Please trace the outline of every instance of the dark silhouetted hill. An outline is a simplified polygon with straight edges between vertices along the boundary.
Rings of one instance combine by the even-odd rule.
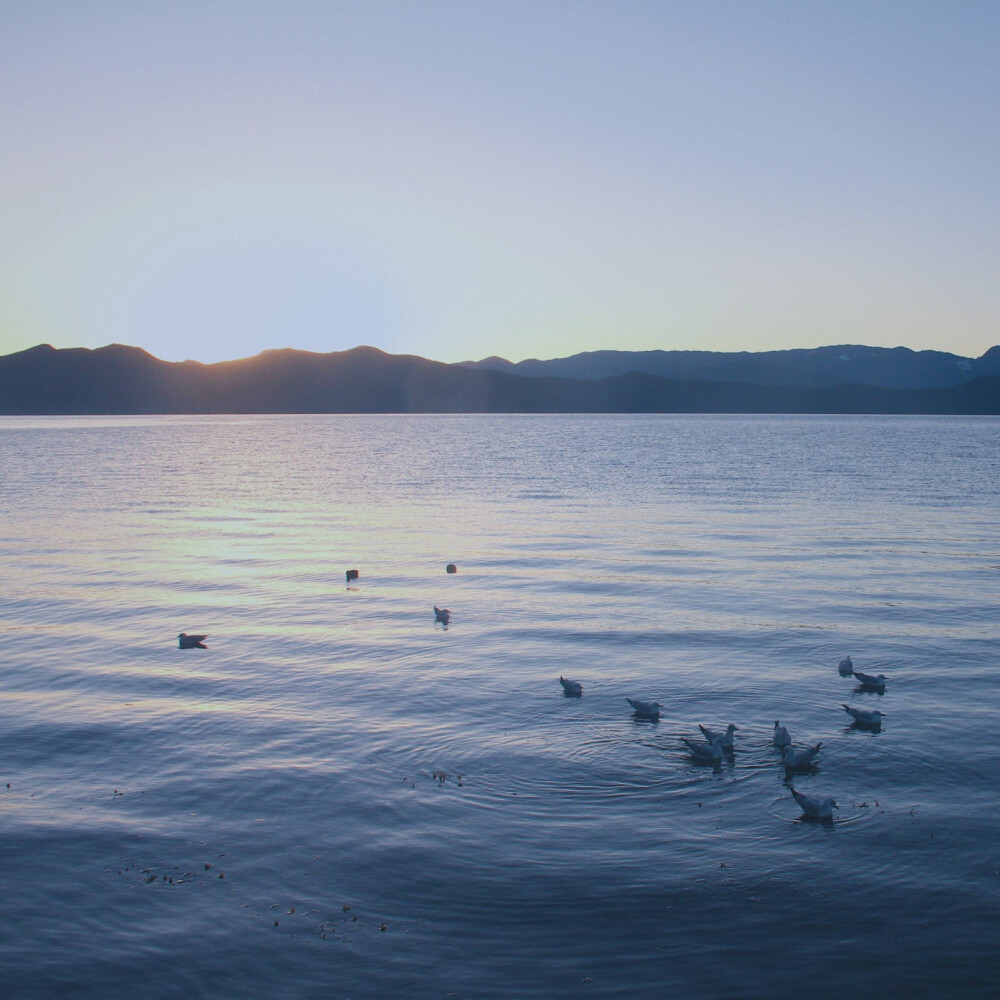
[[[690,379],[774,386],[831,387],[851,384],[911,389],[956,386],[980,376],[1000,376],[1000,347],[992,348],[979,358],[967,358],[947,353],[844,345],[820,348],[762,352],[654,351],[639,352],[603,351],[584,353],[561,359],[523,361],[516,364],[494,356],[477,362],[463,362],[464,366],[532,377],[556,377],[594,380],[637,372],[669,379]]]
[[[367,346],[325,355],[293,350],[270,350],[251,358],[214,364],[164,362],[137,348],[117,344],[95,350],[79,349],[57,350],[45,345],[0,358],[0,414],[132,414],[265,413],[576,412],[863,413],[1000,414],[1000,376],[982,376],[958,385],[908,389],[856,384],[825,386],[764,385],[751,382],[666,378],[635,372],[599,379],[528,377],[491,369],[439,363],[414,356],[388,354]]]

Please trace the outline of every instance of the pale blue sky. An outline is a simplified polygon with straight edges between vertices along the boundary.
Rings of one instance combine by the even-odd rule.
[[[496,354],[515,360],[606,348],[760,350],[854,343],[979,354],[1000,341],[1000,4],[993,2],[669,2],[396,2],[0,0],[0,355],[45,342],[59,347],[130,343],[168,360],[237,358],[280,346],[327,352],[363,344],[450,362]]]

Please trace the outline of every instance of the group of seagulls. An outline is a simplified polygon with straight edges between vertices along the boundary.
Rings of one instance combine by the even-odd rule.
[[[734,751],[734,734],[740,728],[731,722],[723,732],[698,724],[705,741],[681,737],[682,742],[693,759],[700,762],[717,764]],[[808,771],[821,749],[823,741],[801,748],[795,748],[789,730],[775,719],[772,741],[774,747],[780,750],[786,775]],[[832,797],[820,798],[810,796],[790,785],[790,792],[806,817],[830,821],[838,804]],[[840,676],[851,676],[859,682],[857,692],[884,693],[886,682],[884,674],[872,675],[854,670],[852,659],[848,655],[837,665]],[[878,730],[885,715],[882,711],[857,708],[841,703],[856,727]],[[652,721],[658,721],[663,706],[658,702],[626,697],[637,718]],[[583,693],[582,682],[560,676],[559,680],[565,696],[579,698]]]
[[[731,722],[723,732],[698,724],[705,741],[680,737],[693,760],[717,765],[734,752],[734,735],[740,728]],[[787,775],[808,770],[822,748],[822,741],[799,749],[794,747],[788,729],[775,719],[772,741],[774,747],[781,751],[782,761]],[[839,661],[838,670],[841,676],[854,678],[859,684],[857,692],[885,694],[886,678],[883,674],[873,675],[855,670],[850,655]],[[829,821],[838,805],[833,798],[818,799],[789,786],[792,795],[806,816]],[[842,703],[844,710],[853,720],[853,726],[877,730],[886,714],[878,710],[861,709]],[[659,702],[626,697],[637,719],[658,721],[663,707]],[[182,632],[177,636],[180,649],[208,649],[204,642],[208,634],[189,634]],[[583,684],[560,675],[559,680],[565,697],[580,698],[583,693]],[[451,615],[450,610],[433,605],[434,621],[447,629]],[[360,576],[358,569],[348,569],[345,574],[348,586]],[[456,573],[455,564],[447,564],[446,573]]]
[[[197,648],[202,649],[208,649],[203,640],[208,638],[208,634],[188,634],[183,632],[178,635],[178,648],[183,649]],[[451,615],[450,609],[440,608],[434,604],[433,608],[435,624],[441,624],[446,630],[449,624]],[[352,582],[359,580],[360,573],[358,569],[349,569],[345,571],[346,582],[349,590]],[[446,567],[446,573],[450,575],[457,572],[456,564],[450,563]]]

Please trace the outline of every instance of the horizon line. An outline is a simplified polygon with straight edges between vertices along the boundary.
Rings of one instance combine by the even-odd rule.
[[[367,350],[391,357],[412,357],[448,366],[460,366],[497,361],[513,366],[533,362],[546,363],[599,354],[645,355],[658,354],[767,355],[845,349],[859,349],[877,351],[904,351],[914,354],[938,354],[965,360],[980,360],[993,351],[1000,349],[1000,344],[993,345],[979,355],[959,355],[947,350],[928,348],[918,350],[904,345],[885,347],[856,343],[827,344],[816,347],[781,348],[755,351],[732,351],[690,348],[657,348],[642,350],[628,350],[613,348],[602,348],[549,358],[529,357],[515,362],[494,353],[478,359],[448,362],[411,352],[393,352],[368,344],[360,344],[340,350],[318,351],[295,347],[265,348],[255,354],[206,362],[191,357],[175,361],[160,357],[144,347],[115,341],[98,347],[54,347],[51,343],[44,342],[0,356],[2,358],[44,349],[55,351],[83,351],[94,352],[117,348],[140,351],[162,363],[171,364],[193,364],[208,366],[246,361],[277,353],[297,353],[321,357]]]

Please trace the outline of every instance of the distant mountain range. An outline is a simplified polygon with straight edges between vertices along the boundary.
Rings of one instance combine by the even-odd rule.
[[[164,362],[138,348],[114,344],[100,349],[57,349],[42,345],[0,358],[0,414],[52,414],[576,412],[863,413],[1000,414],[1000,346],[973,360],[943,353],[847,346],[793,351],[731,354],[708,352],[596,352],[553,361],[526,361],[515,365],[498,358],[449,365],[409,355],[391,355],[367,346],[326,354],[289,350],[266,351],[252,358],[214,364]]]
[[[530,377],[554,377],[594,380],[638,371],[665,379],[698,380],[776,386],[829,387],[851,384],[906,389],[956,386],[980,376],[1000,376],[1000,347],[993,347],[980,358],[968,358],[937,351],[915,352],[903,347],[891,349],[850,345],[763,352],[654,351],[636,352],[614,351],[589,352],[547,361],[527,360],[515,364],[498,357],[463,363],[468,368],[493,370]]]

